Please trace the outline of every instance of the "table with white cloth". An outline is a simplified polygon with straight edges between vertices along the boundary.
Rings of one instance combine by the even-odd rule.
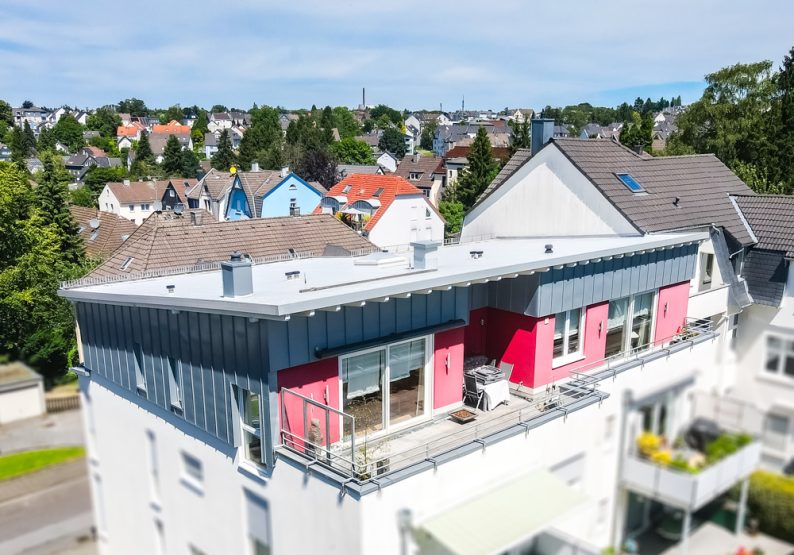
[[[502,402],[509,403],[509,384],[503,371],[491,365],[486,364],[467,370],[463,370],[476,378],[477,391],[483,393],[483,397],[481,405],[482,410],[487,411],[492,410]]]

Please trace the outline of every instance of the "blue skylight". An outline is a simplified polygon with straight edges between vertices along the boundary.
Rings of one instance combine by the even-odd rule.
[[[644,188],[628,173],[619,173],[615,174],[620,181],[632,192],[635,193],[644,192]]]

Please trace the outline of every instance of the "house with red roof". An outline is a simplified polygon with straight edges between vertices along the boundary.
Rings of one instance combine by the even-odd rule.
[[[384,248],[423,240],[442,241],[444,232],[444,220],[424,193],[402,177],[390,175],[352,174],[333,186],[324,196],[314,213],[332,213],[378,246]]]

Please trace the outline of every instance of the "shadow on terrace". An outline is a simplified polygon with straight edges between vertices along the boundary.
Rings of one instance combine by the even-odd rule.
[[[499,404],[486,411],[477,395],[465,395],[467,405],[422,423],[384,435],[366,433],[366,413],[358,412],[358,418],[286,388],[280,390],[281,420],[281,451],[297,454],[308,468],[318,465],[340,483],[374,484],[379,487],[382,483],[421,471],[520,433],[524,433],[547,422],[602,401],[609,395],[597,388],[600,383],[630,369],[690,348],[716,336],[709,321],[691,321],[681,331],[663,341],[640,347],[576,367],[567,378],[548,385],[541,391],[533,391],[509,379],[509,367],[498,369],[488,364],[477,367],[480,372],[491,373],[505,381],[506,392]],[[291,423],[289,414],[301,416]]]

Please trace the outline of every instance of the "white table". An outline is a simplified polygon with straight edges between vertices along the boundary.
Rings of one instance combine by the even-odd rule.
[[[493,410],[497,406],[503,402],[509,402],[509,387],[507,379],[501,380],[485,384],[477,382],[477,390],[483,392],[482,410],[487,411]]]

